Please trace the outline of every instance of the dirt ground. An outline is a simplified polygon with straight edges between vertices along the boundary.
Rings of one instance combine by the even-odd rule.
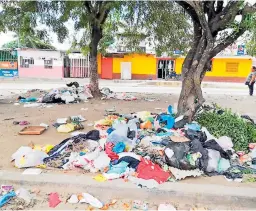
[[[139,99],[135,101],[107,100],[91,100],[85,103],[62,105],[55,105],[51,108],[24,108],[23,105],[15,106],[10,100],[2,101],[0,104],[0,144],[1,148],[0,159],[0,169],[5,170],[20,171],[15,169],[10,161],[11,155],[21,146],[25,146],[32,142],[35,144],[43,145],[50,144],[56,145],[66,138],[70,136],[70,134],[59,134],[52,125],[59,118],[80,114],[88,120],[84,123],[85,129],[82,131],[90,131],[93,127],[88,127],[87,124],[103,118],[106,110],[107,109],[115,107],[117,113],[127,113],[146,110],[153,112],[159,112],[154,108],[161,108],[166,109],[169,104],[174,105],[178,100],[178,95],[163,94],[159,95],[141,94],[135,94]],[[256,98],[247,96],[229,96],[224,94],[220,96],[210,96],[204,95],[208,103],[214,102],[223,107],[228,108],[232,108],[232,110],[243,114],[253,115],[255,112]],[[41,135],[35,136],[26,136],[18,135],[18,133],[24,126],[13,125],[13,121],[21,121],[24,120],[29,121],[33,125],[38,125],[41,123],[45,123],[51,126],[46,132]],[[229,183],[221,176],[209,177],[191,178],[183,180],[182,182],[219,184],[231,186],[243,186],[256,187],[256,183],[242,184],[233,182]],[[154,102],[145,101],[145,98],[155,98]],[[79,171],[76,171],[72,174],[79,174]],[[88,110],[81,110],[81,108],[88,108]],[[60,173],[62,172],[54,171]]]
[[[116,201],[114,205],[109,206],[107,210],[143,210],[141,209],[134,209],[134,201],[139,201],[142,203],[146,203],[148,209],[144,210],[158,210],[159,204],[170,204],[174,206],[177,210],[238,210],[245,210],[245,207],[242,206],[226,205],[215,204],[209,203],[209,205],[200,203],[198,202],[184,199],[178,200],[170,198],[168,199],[163,199],[157,196],[152,199],[151,197],[142,200],[133,194],[129,193],[130,197],[121,197],[117,194],[104,194],[106,193],[96,194],[93,190],[92,192],[82,188],[66,187],[45,185],[40,187],[36,186],[19,185],[15,185],[13,189],[17,190],[22,187],[30,192],[32,197],[32,200],[30,204],[27,203],[22,199],[15,198],[7,203],[4,207],[0,208],[0,210],[61,210],[86,210],[90,211],[99,209],[93,207],[86,203],[80,204],[71,204],[67,202],[71,195],[74,194],[88,193],[92,195],[99,200],[104,204],[107,204],[111,202]],[[54,208],[50,208],[48,203],[50,193],[58,193],[61,202]]]

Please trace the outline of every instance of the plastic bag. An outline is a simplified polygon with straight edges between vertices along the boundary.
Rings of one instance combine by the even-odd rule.
[[[99,155],[93,162],[94,167],[99,170],[102,170],[109,165],[111,159],[108,156],[104,151],[103,151],[99,153]]]
[[[213,172],[217,172],[218,166],[219,161],[221,157],[219,152],[215,150],[210,149],[206,149],[208,150],[208,163],[206,171],[210,173]]]
[[[15,167],[20,168],[24,168],[33,167],[44,164],[44,162],[43,160],[49,156],[45,153],[45,152],[37,150],[33,150],[33,151],[27,154],[16,159],[15,160]]]
[[[0,197],[0,207],[4,206],[7,202],[11,200],[11,198],[16,196],[16,194],[13,190],[12,192],[10,192]]]
[[[75,125],[71,123],[67,123],[69,124],[60,125],[57,129],[58,132],[61,133],[69,133],[74,131],[75,129]]]
[[[196,167],[189,164],[188,159],[187,161],[186,154],[190,151],[189,142],[173,142],[171,141],[167,146],[165,149],[164,153],[165,155],[165,161],[168,165],[179,169],[188,170],[195,169]]]
[[[118,153],[116,154],[123,152],[125,149],[125,144],[122,142],[117,143],[115,146],[114,146],[112,150],[114,151],[112,152]]]
[[[200,131],[201,129],[199,124],[197,123],[189,123],[191,124],[186,124],[185,127],[186,130],[190,129],[191,130],[196,131]]]
[[[230,168],[231,164],[230,166],[230,161],[226,159],[222,158],[219,160],[219,161],[217,170],[219,174],[220,173],[227,171],[226,170]]]
[[[82,193],[83,198],[78,202],[83,203],[87,203],[94,207],[99,208],[99,209],[103,207],[102,201],[101,203],[98,199],[87,193]]]
[[[224,136],[221,137],[215,141],[221,146],[222,149],[226,151],[227,150],[229,150],[233,148],[233,143],[230,137]]]
[[[30,147],[26,146],[23,146],[21,147],[11,156],[12,160],[18,159],[19,158],[32,152],[34,150]]]
[[[17,190],[16,193],[17,197],[22,199],[26,201],[28,203],[30,203],[32,199],[32,196],[29,192],[29,191],[23,188],[21,188]]]

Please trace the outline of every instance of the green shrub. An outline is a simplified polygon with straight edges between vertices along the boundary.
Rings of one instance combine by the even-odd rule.
[[[232,113],[231,110],[224,110],[223,114],[218,114],[216,110],[212,111],[204,111],[201,113],[197,115],[196,120],[200,125],[207,128],[209,132],[217,138],[218,138],[222,136],[226,136],[231,137],[234,145],[234,149],[237,151],[248,151],[248,144],[256,141],[256,127],[254,124],[250,123],[242,118],[236,114]]]

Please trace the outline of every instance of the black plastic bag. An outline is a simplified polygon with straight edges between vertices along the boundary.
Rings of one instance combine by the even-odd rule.
[[[86,135],[86,138],[91,140],[95,140],[95,141],[100,139],[100,134],[98,130],[93,130],[89,131]]]
[[[208,149],[212,149],[220,152],[221,157],[229,160],[230,159],[230,155],[225,151],[222,148],[214,139],[207,141],[203,143],[203,147]]]
[[[180,169],[185,170],[192,170],[197,168],[197,166],[194,166],[190,164],[186,157],[186,156],[190,150],[189,142],[176,142],[170,141],[166,148],[166,149],[168,148],[174,152],[172,153],[174,153],[172,157],[168,157],[168,156],[165,152],[165,157],[164,159],[166,163],[170,166]]]
[[[205,132],[200,131],[196,131],[189,129],[185,131],[185,136],[191,140],[197,139],[198,140],[203,143],[204,142],[207,140],[207,136],[206,136]]]
[[[207,149],[204,148],[201,142],[197,139],[193,139],[190,143],[190,152],[195,153],[200,152],[202,156],[198,160],[198,164],[197,164],[199,169],[205,171],[207,168],[208,162],[209,156],[208,158],[208,153]]]

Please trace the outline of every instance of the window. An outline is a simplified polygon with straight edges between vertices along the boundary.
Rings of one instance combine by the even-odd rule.
[[[20,66],[24,68],[28,68],[31,66],[29,65],[34,65],[34,60],[31,56],[31,58],[26,58],[20,57]]]
[[[238,72],[239,63],[235,62],[227,62],[226,65],[226,72],[235,73],[233,72]]]
[[[53,59],[45,59],[44,62],[44,68],[47,69],[52,69],[53,65]]]

